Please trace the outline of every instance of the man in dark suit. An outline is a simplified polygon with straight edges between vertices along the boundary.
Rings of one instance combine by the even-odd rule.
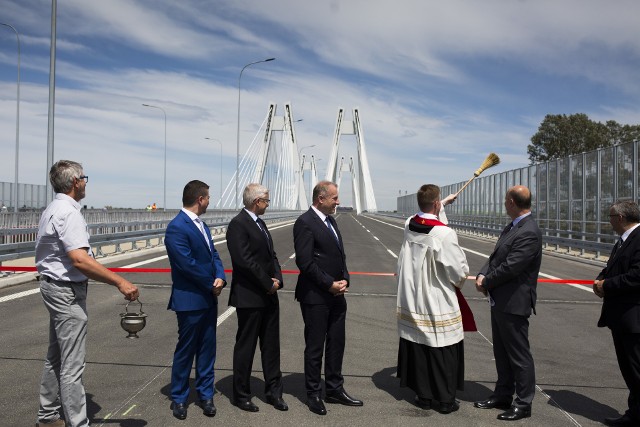
[[[259,338],[262,364],[265,381],[265,394],[267,402],[279,410],[286,411],[288,407],[282,398],[283,389],[280,365],[279,306],[277,292],[283,285],[281,270],[273,245],[273,241],[264,221],[259,217],[265,213],[270,201],[268,189],[260,184],[250,184],[244,189],[243,196],[244,209],[228,224],[226,237],[233,268],[229,305],[236,307],[238,326],[233,356],[233,396],[234,404],[245,411],[256,412],[260,409],[251,400],[250,379],[256,346]]]
[[[209,229],[199,216],[205,213],[209,203],[209,186],[201,181],[194,180],[189,182],[183,190],[183,208],[167,227],[165,238],[165,244],[171,266],[172,288],[168,308],[176,312],[178,324],[178,340],[174,354],[171,382],[171,394],[173,415],[179,419],[185,419],[187,415],[187,401],[189,394],[189,379],[194,357],[196,361],[196,387],[199,397],[199,404],[206,416],[213,416],[217,413],[213,402],[214,390],[214,367],[216,347],[217,299],[226,283],[222,262],[213,244]]]
[[[347,306],[345,296],[349,283],[349,273],[347,269],[343,242],[335,220],[332,216],[339,204],[337,184],[327,181],[321,181],[313,189],[313,205],[295,221],[293,232],[296,257],[296,263],[300,271],[294,296],[300,303],[305,326],[304,331],[305,344],[304,359],[305,382],[309,409],[316,414],[325,415],[326,409],[321,399],[321,373],[323,350],[325,357],[325,402],[330,403],[338,403],[350,406],[362,406],[363,402],[348,395],[343,387],[342,365],[345,342],[345,323]]]
[[[615,245],[606,266],[598,276],[593,285],[594,293],[603,299],[601,316],[597,326],[610,328],[621,373],[629,390],[628,410],[620,418],[605,418],[604,423],[610,426],[640,426],[640,266],[640,209],[636,203],[629,200],[615,202],[609,209],[609,220],[615,232],[621,236]]]
[[[481,270],[476,279],[476,289],[488,296],[491,304],[491,317],[494,357],[498,377],[493,393],[488,399],[475,402],[474,406],[482,409],[501,408],[507,411],[498,415],[499,420],[517,420],[531,416],[531,406],[535,391],[535,370],[528,339],[529,317],[535,310],[537,280],[542,258],[542,239],[540,230],[531,215],[531,194],[528,188],[521,186],[514,186],[507,190],[504,202],[507,213],[512,220],[502,233],[488,261]]]

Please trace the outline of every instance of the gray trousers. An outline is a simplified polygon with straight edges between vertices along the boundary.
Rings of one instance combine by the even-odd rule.
[[[66,426],[77,427],[89,426],[86,409],[86,397],[82,377],[85,365],[87,324],[87,311],[86,307],[87,283],[75,283],[48,282],[41,279],[40,288],[43,301],[50,315],[49,332],[49,345],[43,371],[40,389],[40,407],[37,420],[41,423],[53,422],[60,418],[63,410]]]
[[[498,377],[494,391],[493,396],[498,398],[507,397],[511,398],[515,392],[514,406],[521,408],[530,408],[535,395],[535,368],[528,338],[529,321],[528,317],[505,313],[492,308],[491,315],[493,350]]]

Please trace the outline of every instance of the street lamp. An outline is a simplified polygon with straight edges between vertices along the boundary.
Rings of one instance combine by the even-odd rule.
[[[239,173],[240,151],[240,116],[241,86],[241,79],[243,71],[248,67],[259,63],[268,62],[275,60],[275,58],[269,58],[263,60],[252,62],[244,66],[241,70],[239,75],[238,84],[238,101],[237,124],[237,134],[236,161],[235,184],[235,196],[234,207],[238,209],[238,189]]]
[[[222,183],[223,183],[222,176],[222,143],[219,139],[215,138],[212,138],[206,137],[203,139],[209,140],[220,143],[220,192],[219,207],[222,208],[222,190],[223,192]]]
[[[167,131],[166,133],[167,118],[166,113],[164,109],[160,107],[148,104],[143,103],[142,106],[146,107],[159,109],[163,112],[164,116],[164,174],[163,172],[164,178],[164,186],[163,207],[163,211],[166,211],[166,176],[167,154]]]
[[[0,22],[0,25],[11,28],[15,32],[17,41],[17,91],[16,122],[15,155],[15,188],[13,202],[15,212],[18,212],[18,195],[19,173],[19,125],[20,103],[20,40],[18,31],[10,24]]]
[[[298,151],[298,155],[299,155],[298,157],[300,158],[302,151],[307,148],[311,148],[317,146],[314,144],[310,145],[309,145],[301,147]]]

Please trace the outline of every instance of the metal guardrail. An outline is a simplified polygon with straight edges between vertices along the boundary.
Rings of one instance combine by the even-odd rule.
[[[562,230],[540,227],[543,235],[543,244],[546,249],[551,249],[560,253],[565,253],[593,259],[597,259],[608,256],[617,237],[613,234],[594,233],[566,230]],[[494,238],[498,238],[508,221],[496,217],[494,221],[489,221],[485,218],[479,218],[475,220],[468,218],[461,220],[448,214],[449,226],[455,229],[473,235]],[[380,213],[376,216],[385,216],[404,220],[408,217],[400,213]]]
[[[104,248],[110,246],[114,247],[114,253],[124,252],[123,245],[131,245],[130,251],[162,245],[164,241],[164,236],[167,224],[178,214],[176,209],[172,213],[160,212],[161,218],[148,221],[114,222],[105,222],[89,223],[91,218],[87,219],[90,237],[89,241],[97,257],[106,255]],[[35,256],[35,241],[38,229],[37,224],[40,215],[24,215],[21,213],[8,215],[23,216],[18,223],[26,224],[25,217],[30,216],[35,225],[25,226],[18,228],[0,228],[0,242],[9,241],[11,243],[0,243],[0,257],[0,262],[11,260],[31,257]],[[210,212],[202,216],[203,220],[207,222],[214,237],[226,233],[226,227],[237,211]],[[262,216],[266,223],[270,223],[297,218],[302,213],[298,211],[288,211],[284,212],[271,212]],[[156,217],[154,212],[151,216]]]

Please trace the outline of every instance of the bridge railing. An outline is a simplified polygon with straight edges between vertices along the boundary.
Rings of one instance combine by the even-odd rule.
[[[477,178],[462,192],[454,204],[447,207],[447,215],[453,224],[480,229],[501,229],[500,224],[508,223],[504,205],[504,196],[508,188],[515,185],[525,185],[532,191],[532,212],[543,231],[546,243],[592,251],[598,256],[603,252],[607,255],[616,237],[608,221],[608,209],[615,200],[638,200],[640,196],[639,174],[640,164],[640,141],[636,141],[599,149],[529,166]],[[409,216],[417,211],[416,193],[398,197],[397,211]],[[466,182],[460,182],[440,187],[443,195],[456,193]]]
[[[551,228],[547,227],[547,221],[538,222],[543,236],[543,244],[544,248],[560,253],[564,253],[589,259],[603,261],[609,254],[618,236],[612,234],[608,234]],[[507,217],[483,216],[458,216],[449,213],[447,207],[447,215],[449,226],[460,232],[475,236],[490,238],[498,238],[506,225],[511,219]],[[410,215],[400,213],[379,213],[377,215],[406,219]],[[587,228],[593,229],[594,224]]]
[[[152,211],[87,211],[83,213],[89,229],[90,243],[97,257],[107,254],[106,247],[110,249],[107,253],[119,253],[125,250],[135,250],[164,244],[164,236],[167,225],[177,214],[178,210],[153,212]],[[41,212],[22,212],[18,213],[0,213],[0,262],[11,260],[31,257],[35,255],[35,244]],[[223,210],[219,211],[211,210],[200,217],[208,224],[214,237],[226,233],[226,228],[230,220],[237,214],[237,210]],[[262,217],[265,222],[271,222],[293,220],[302,213],[298,211],[277,211],[265,213]]]

